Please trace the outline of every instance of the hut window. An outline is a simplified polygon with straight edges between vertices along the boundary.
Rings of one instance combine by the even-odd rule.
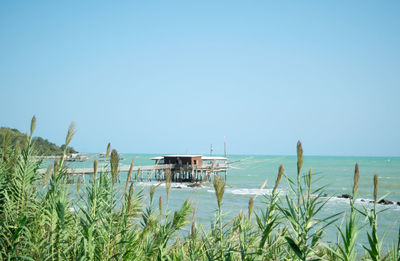
[[[197,160],[194,160],[194,165],[198,164],[197,163]]]

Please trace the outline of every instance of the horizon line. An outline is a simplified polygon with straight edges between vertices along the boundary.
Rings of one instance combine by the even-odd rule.
[[[387,157],[400,158],[400,155],[331,155],[311,154],[304,154],[304,157],[310,156],[315,157],[359,157],[382,158]],[[237,154],[233,153],[231,154],[227,154],[226,157],[233,156],[286,156],[290,157],[292,156],[296,156],[296,154],[251,154],[239,153]],[[173,153],[156,153],[134,152],[117,152],[120,154],[132,154],[153,155],[173,155]],[[210,156],[209,154],[195,153],[187,153],[181,155],[193,155]],[[80,154],[100,154],[105,152],[77,152]],[[224,154],[221,154],[217,153],[212,155],[213,156],[224,156]]]

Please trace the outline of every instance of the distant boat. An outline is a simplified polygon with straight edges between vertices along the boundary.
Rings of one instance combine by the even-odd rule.
[[[79,153],[74,153],[67,156],[66,161],[71,162],[83,162],[90,158],[86,155],[78,154]]]

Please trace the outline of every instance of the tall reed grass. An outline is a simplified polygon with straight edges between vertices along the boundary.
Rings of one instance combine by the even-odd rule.
[[[359,182],[359,168],[356,164],[349,213],[336,213],[322,218],[321,213],[329,199],[323,196],[324,187],[312,187],[313,174],[311,169],[303,173],[303,151],[301,143],[297,143],[297,175],[294,179],[285,174],[283,164],[279,168],[277,178],[270,195],[263,196],[262,208],[254,209],[256,198],[249,198],[248,215],[241,211],[233,219],[227,220],[222,210],[225,182],[221,177],[215,175],[214,184],[216,200],[216,212],[210,228],[206,229],[196,223],[196,210],[191,201],[186,201],[176,210],[168,209],[172,178],[171,172],[166,172],[166,198],[160,197],[154,207],[153,197],[157,186],[152,187],[146,196],[136,183],[138,175],[132,180],[132,162],[123,191],[118,191],[114,186],[118,176],[118,152],[108,144],[106,155],[109,167],[101,168],[95,160],[92,182],[72,190],[64,160],[67,152],[43,173],[38,171],[41,165],[33,148],[32,139],[37,120],[33,116],[29,134],[22,149],[9,147],[5,141],[0,151],[0,259],[5,260],[361,260],[400,260],[400,230],[398,242],[393,242],[393,248],[383,252],[382,239],[378,237],[378,217],[380,213],[377,209],[378,175],[374,175],[374,204],[372,209],[359,210],[355,201]],[[357,245],[358,234],[362,232],[361,219],[364,215],[368,221],[368,245]],[[326,227],[335,225],[340,240],[329,245],[324,239]],[[75,126],[71,123],[65,142],[67,148],[75,132]],[[279,189],[282,180],[286,180],[288,191],[283,195]],[[337,224],[338,218],[346,220],[343,228]],[[360,247],[365,247],[366,253],[356,252]],[[111,166],[110,173],[104,170]]]

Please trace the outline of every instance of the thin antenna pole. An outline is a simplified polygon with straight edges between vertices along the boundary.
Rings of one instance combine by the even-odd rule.
[[[212,156],[213,151],[213,147],[211,143],[210,148],[210,156]]]
[[[224,136],[224,157],[226,158],[227,157],[226,148],[226,136]],[[227,167],[225,170],[225,182],[227,178]]]
[[[226,151],[226,136],[224,136],[224,157],[226,157],[227,156]]]

